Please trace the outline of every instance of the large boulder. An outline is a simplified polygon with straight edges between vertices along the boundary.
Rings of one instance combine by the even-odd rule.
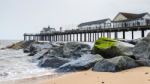
[[[57,72],[70,72],[82,70],[86,70],[92,67],[93,67],[94,64],[98,61],[103,60],[103,57],[99,55],[85,54],[84,55],[76,60],[74,60],[59,67],[61,68],[57,69]]]
[[[135,62],[135,60],[129,57],[125,56],[117,56],[119,57],[115,57],[110,59],[105,59],[101,60],[94,65],[93,70],[93,71],[104,72],[114,72],[123,70],[136,67],[139,65]]]
[[[26,48],[32,44],[36,42],[32,40],[30,41],[21,41],[16,43],[9,46],[7,46],[7,48],[16,49],[22,49]]]
[[[72,59],[76,59],[80,57],[81,57],[81,55],[85,54],[90,53],[91,47],[89,45],[76,42],[67,42],[69,43],[60,44],[56,43],[58,44],[54,43],[52,44],[52,48],[49,49],[48,53],[47,53],[50,58],[52,56],[65,58]]]
[[[48,67],[53,68],[57,68],[62,65],[70,61],[68,60],[63,58],[57,57],[50,57],[52,58],[48,57],[44,57],[44,58],[40,60],[38,65],[41,67]]]
[[[49,50],[48,54],[49,58],[51,56],[60,57],[64,57],[63,52],[63,46],[59,46],[57,47],[53,47]]]
[[[91,49],[91,47],[89,45],[81,43],[75,42],[67,42],[69,43],[65,43],[63,47],[63,55],[67,58],[71,58],[69,57],[73,58],[77,58],[82,56],[81,55],[89,53],[89,52]]]
[[[41,59],[45,57],[43,56],[46,56],[48,54],[49,50],[50,49],[42,49],[42,50],[36,53],[32,58],[32,62],[36,62],[36,61]]]
[[[140,65],[143,66],[150,66],[150,33],[146,36],[148,37],[145,37],[138,41],[138,42],[135,46],[133,50],[133,55],[134,53],[135,58]]]
[[[146,37],[142,39],[138,41],[138,42],[135,46],[133,50],[133,53],[135,57],[137,60],[144,59],[150,59],[150,37]]]
[[[122,42],[108,38],[100,38],[97,40],[96,41],[94,45],[94,47],[92,51],[94,54],[99,54],[103,56],[105,58],[110,58],[121,55],[129,56],[133,56],[132,50],[134,46],[134,45],[128,43]]]
[[[148,59],[140,59],[135,61],[141,66],[150,66],[150,60]]]
[[[50,49],[52,46],[48,43],[35,43],[31,45],[27,48],[24,50],[29,50],[30,53],[29,56],[33,56],[38,52],[44,49]]]

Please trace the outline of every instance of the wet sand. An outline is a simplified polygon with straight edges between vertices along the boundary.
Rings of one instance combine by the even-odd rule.
[[[137,68],[126,70],[119,72],[114,73],[102,72],[94,72],[90,70],[86,71],[71,73],[61,76],[57,77],[54,77],[47,80],[42,80],[37,83],[38,84],[150,84],[150,67],[139,67]]]

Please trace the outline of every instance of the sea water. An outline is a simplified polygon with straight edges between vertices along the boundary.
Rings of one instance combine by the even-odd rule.
[[[22,49],[19,50],[7,49],[2,50],[1,48],[0,53],[0,82],[3,81],[16,80],[20,79],[29,78],[41,76],[54,74],[53,70],[51,69],[41,68],[37,66],[37,63],[34,63],[30,60],[32,60],[32,57],[25,53],[24,54]],[[0,48],[5,47],[15,42],[18,42],[16,41],[8,41],[0,40]]]

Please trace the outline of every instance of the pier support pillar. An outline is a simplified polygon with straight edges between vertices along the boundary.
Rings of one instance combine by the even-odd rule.
[[[145,36],[144,31],[145,30],[141,30],[141,37],[144,37]]]
[[[73,33],[73,43],[75,40],[75,35]]]
[[[90,40],[89,39],[89,32],[87,36],[88,38],[87,37],[89,43]]]
[[[105,37],[105,32],[103,32],[103,37]]]
[[[97,39],[97,33],[95,33],[95,40],[94,41],[98,40]]]
[[[91,33],[89,33],[89,38],[90,36],[89,40],[91,43]]]
[[[97,34],[98,38],[96,39],[99,39],[99,31]]]
[[[116,34],[114,36],[116,40],[118,37],[118,33],[117,32],[113,33]]]
[[[93,43],[95,39],[94,36],[95,34],[93,32]]]
[[[65,41],[66,37],[64,33],[63,37],[63,41]]]
[[[80,35],[80,40],[82,43],[82,32]]]
[[[101,37],[103,37],[102,31],[101,33]]]
[[[66,36],[67,38],[67,42],[68,40],[68,34]]]
[[[29,36],[29,42],[31,40],[31,36]]]
[[[125,39],[125,31],[123,31],[123,39]]]
[[[134,38],[134,31],[130,31],[132,32],[132,41]]]
[[[26,41],[26,35],[24,35],[24,41]]]
[[[78,32],[77,34],[77,43],[78,41]]]
[[[70,41],[72,41],[72,34],[70,34]]]
[[[84,33],[84,42],[86,42],[86,33]]]

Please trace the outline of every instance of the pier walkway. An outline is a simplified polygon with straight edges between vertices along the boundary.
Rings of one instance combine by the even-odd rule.
[[[114,38],[117,39],[118,37],[118,33],[121,32],[122,32],[122,39],[126,39],[126,32],[131,32],[131,36],[133,40],[134,38],[134,32],[136,31],[140,31],[141,33],[141,37],[144,37],[145,36],[145,32],[146,30],[150,30],[150,24],[148,23],[145,25],[140,25],[125,27],[124,26],[118,27],[107,28],[103,28],[95,27],[97,28],[92,28],[89,30],[83,30],[77,29],[67,30],[62,32],[58,31],[51,33],[45,33],[29,34],[25,33],[24,35],[24,39],[25,41],[29,40],[44,41],[74,41],[87,42],[91,42],[96,40],[100,37],[105,37],[112,38],[112,33],[114,34]]]

